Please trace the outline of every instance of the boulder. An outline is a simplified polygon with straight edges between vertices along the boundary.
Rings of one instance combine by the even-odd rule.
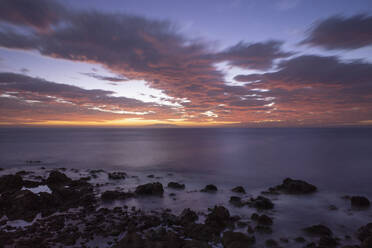
[[[108,174],[108,178],[112,180],[118,180],[125,179],[127,176],[128,175],[124,172],[113,172]]]
[[[321,224],[317,225],[314,225],[303,229],[305,232],[311,235],[316,236],[321,236],[319,237],[326,236],[330,236],[332,235],[332,231],[327,227]]]
[[[162,184],[158,182],[153,182],[155,183],[150,183],[142,185],[137,186],[135,192],[138,195],[147,195],[162,196],[164,192],[164,190]]]
[[[241,186],[238,186],[234,188],[230,191],[237,193],[245,194],[246,193],[245,189]]]
[[[179,217],[180,220],[183,225],[188,224],[197,220],[198,220],[198,215],[193,211],[189,208],[187,208],[183,210]]]
[[[366,239],[370,237],[372,237],[372,222],[366,225],[359,228],[357,232],[357,236],[359,240],[363,242]]]
[[[69,184],[72,180],[63,173],[60,172],[56,170],[53,170],[49,175],[49,176],[46,181],[46,184],[51,188]]]
[[[350,200],[351,200],[351,205],[354,207],[362,208],[366,208],[370,206],[370,202],[368,198],[361,196],[352,196]]]
[[[221,231],[228,226],[231,222],[230,214],[228,210],[225,207],[221,206],[216,206],[212,209],[211,213],[208,214],[206,220],[205,219],[205,224],[209,225],[214,228],[215,228],[219,231]]]
[[[262,214],[264,215],[259,215],[255,213],[251,215],[251,219],[257,222],[258,224],[263,225],[272,225],[273,223],[272,218],[269,217],[269,216]]]
[[[273,209],[274,207],[274,205],[271,200],[267,198],[262,196],[258,196],[257,198],[251,198],[251,200],[250,205],[254,207],[259,210],[264,210]]]
[[[0,177],[0,193],[3,193],[9,191],[16,191],[21,189],[23,185],[23,180],[21,176],[19,175],[5,175]]]
[[[222,243],[224,248],[244,248],[252,246],[255,242],[255,237],[253,236],[248,236],[243,233],[239,232],[238,232],[226,231],[228,232],[224,232],[222,238]]]
[[[210,185],[206,185],[204,189],[201,190],[201,192],[205,192],[210,193],[216,192],[218,190],[216,186],[212,184],[208,184]]]
[[[106,191],[101,194],[101,199],[104,201],[124,200],[129,198],[134,197],[134,195],[133,193],[129,193],[117,191]]]
[[[240,197],[235,196],[231,196],[229,201],[230,203],[231,204],[237,207],[242,207],[244,205],[243,202],[242,202]]]
[[[169,182],[168,185],[169,188],[178,189],[185,189],[185,184],[181,184],[176,182]]]
[[[287,179],[283,180],[282,184],[270,189],[269,191],[279,191],[283,193],[290,194],[308,194],[313,193],[317,191],[317,187],[304,181],[300,180],[294,180],[290,178],[285,178]]]

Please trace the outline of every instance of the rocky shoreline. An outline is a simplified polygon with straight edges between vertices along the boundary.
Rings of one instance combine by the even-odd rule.
[[[274,237],[272,227],[276,220],[275,214],[276,204],[273,198],[283,195],[303,196],[317,194],[318,188],[308,182],[287,178],[279,185],[271,187],[255,196],[246,196],[247,189],[238,185],[230,190],[231,196],[222,204],[217,205],[204,212],[197,211],[187,207],[177,214],[173,213],[172,207],[149,211],[126,205],[127,200],[148,198],[153,199],[162,198],[167,195],[176,201],[176,194],[191,194],[196,191],[186,191],[188,186],[170,177],[167,184],[156,181],[157,177],[153,175],[148,175],[149,182],[140,183],[130,190],[108,189],[101,188],[112,181],[118,184],[136,176],[120,171],[89,170],[88,174],[75,179],[66,176],[67,172],[80,175],[78,169],[47,169],[41,166],[38,170],[45,171],[41,176],[30,170],[23,170],[13,173],[8,173],[4,170],[0,179],[0,247],[98,247],[127,248],[157,247],[172,248],[222,247],[226,248],[255,247],[293,247],[324,248],[332,247],[355,248],[372,248],[372,220],[365,220],[365,224],[361,226],[353,232],[341,237],[336,235],[328,226],[318,223],[301,228],[302,236]],[[365,196],[347,196],[343,198],[350,203],[350,208],[356,211],[368,211],[371,203]],[[197,191],[207,198],[212,194],[219,194],[219,185],[207,184]],[[253,212],[248,219],[243,216],[230,214],[229,207],[244,209],[249,209]],[[107,183],[100,184],[91,182],[100,175],[107,177]],[[104,206],[116,201],[116,206],[109,208]],[[336,210],[338,206],[330,206],[329,211]]]

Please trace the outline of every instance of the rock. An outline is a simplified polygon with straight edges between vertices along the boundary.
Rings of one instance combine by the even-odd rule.
[[[245,189],[241,186],[238,186],[234,188],[230,191],[237,193],[245,194],[246,193]]]
[[[240,197],[235,196],[231,196],[229,201],[230,203],[231,204],[237,207],[241,207],[245,204],[243,204]]]
[[[198,215],[193,211],[189,208],[187,208],[183,210],[179,217],[182,224],[188,224],[197,220],[198,220]]]
[[[357,232],[357,236],[359,240],[363,242],[366,239],[370,237],[372,237],[372,222],[366,225],[359,228]]]
[[[210,192],[208,193],[216,192],[218,190],[216,186],[212,184],[208,184],[210,185],[206,185],[204,189],[201,190],[201,192]]]
[[[35,194],[28,190],[20,190],[13,193],[5,195],[2,195],[1,199],[2,203],[2,207],[4,212],[9,220],[24,220],[28,222],[32,221],[40,210],[40,198]]]
[[[255,238],[256,237],[252,236],[251,237],[244,234],[245,233],[228,231],[226,232],[224,232],[222,238],[222,243],[224,248],[244,248],[252,246],[255,242]]]
[[[181,184],[176,182],[169,182],[168,185],[169,188],[178,189],[185,189],[185,184]]]
[[[0,193],[3,193],[9,191],[16,191],[21,189],[23,185],[23,180],[21,176],[19,175],[5,175],[0,177]]]
[[[132,193],[128,193],[116,191],[105,191],[106,192],[102,193],[101,198],[104,202],[105,201],[123,200],[134,197],[134,194]]]
[[[271,234],[272,232],[272,228],[270,226],[258,225],[254,228],[254,231],[262,234]]]
[[[69,184],[72,180],[63,173],[60,172],[56,170],[55,170],[50,173],[48,179],[47,177],[46,184],[51,188],[52,188],[56,186],[60,186],[64,185]]]
[[[272,203],[270,199],[267,198],[262,196],[258,196],[257,198],[251,198],[251,203],[249,204],[257,209],[262,210],[274,209],[274,204]]]
[[[370,202],[368,198],[361,196],[352,196],[351,199],[351,204],[353,207],[364,208],[368,207],[370,206]]]
[[[164,192],[162,184],[158,182],[154,182],[156,183],[150,183],[142,185],[137,186],[135,193],[139,195],[147,195],[162,196]]]
[[[252,213],[251,219],[257,222],[258,224],[263,225],[272,225],[273,223],[272,218],[268,217],[269,216],[262,214],[264,215],[259,215],[255,213],[253,215]]]
[[[269,189],[269,191],[278,191],[289,194],[308,194],[313,193],[317,191],[317,187],[304,181],[300,180],[294,180],[290,178],[286,178],[281,185],[279,185],[273,188]]]
[[[128,175],[124,172],[111,172],[113,173],[108,173],[108,178],[112,180],[118,180],[125,179],[127,176]]]
[[[331,237],[327,236],[322,236],[324,237],[321,237],[318,243],[319,247],[326,248],[337,247],[339,243],[337,240]]]
[[[305,232],[311,235],[318,236],[330,236],[332,235],[332,231],[327,227],[323,225],[319,224],[320,225],[314,225],[303,229]]]
[[[216,206],[212,209],[211,213],[208,214],[206,220],[205,219],[205,224],[209,225],[218,230],[221,231],[228,226],[231,222],[230,218],[230,214],[228,210],[225,207],[221,206]]]
[[[371,248],[372,246],[372,236],[369,237],[363,240],[362,245],[361,243],[361,248]]]
[[[278,247],[278,245],[277,241],[276,241],[273,239],[269,239],[265,241],[265,245],[268,247]]]
[[[190,224],[185,226],[185,231],[184,229],[186,236],[187,237],[198,240],[207,241],[215,241],[219,240],[220,232],[221,231],[209,225],[205,224],[201,224],[193,223]]]
[[[305,238],[303,237],[296,237],[294,240],[299,243],[303,243],[306,242]]]

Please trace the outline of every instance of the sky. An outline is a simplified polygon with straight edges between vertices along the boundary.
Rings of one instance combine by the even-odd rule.
[[[179,126],[282,127],[372,126],[372,0],[307,1],[303,0],[208,0],[200,1],[162,0],[89,0],[1,0],[0,17],[0,125],[7,126]]]

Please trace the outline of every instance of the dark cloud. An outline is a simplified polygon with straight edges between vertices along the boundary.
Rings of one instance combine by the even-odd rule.
[[[126,81],[129,79],[120,76],[116,77],[113,77],[100,75],[96,73],[82,73],[80,74],[84,75],[100,80],[114,82],[121,82]]]
[[[222,60],[227,60],[232,65],[241,67],[246,68],[264,70],[269,69],[273,66],[273,62],[275,59],[288,57],[294,54],[289,52],[285,52],[281,50],[282,42],[278,41],[271,40],[266,42],[260,43],[252,43],[240,42],[234,46],[230,47],[223,52],[218,54],[218,58]]]
[[[351,17],[335,16],[329,18],[322,21],[318,23],[310,30],[309,35],[301,44],[308,44],[314,46],[319,46],[329,50],[338,49],[343,49],[350,50],[372,45],[372,16],[366,15],[356,15]]]
[[[55,1],[45,0],[1,0],[0,17],[0,21],[10,22],[11,23],[20,25],[29,26],[42,30],[49,29],[50,26],[58,22],[61,18],[61,16],[66,14],[65,10],[59,3]]]

